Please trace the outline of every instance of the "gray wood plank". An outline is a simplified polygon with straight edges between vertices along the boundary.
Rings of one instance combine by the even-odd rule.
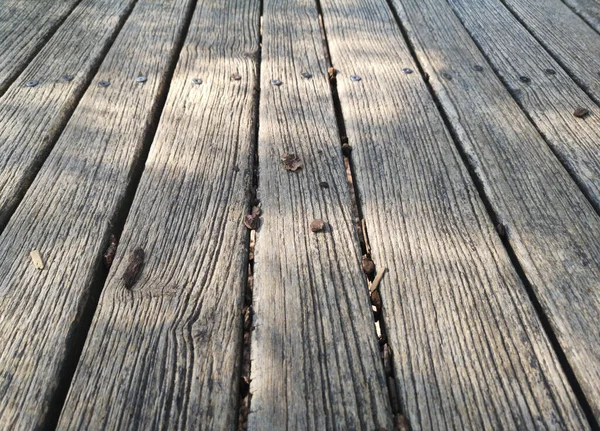
[[[59,423],[58,429],[236,429],[242,330],[241,312],[248,265],[248,230],[243,224],[244,215],[249,211],[247,193],[252,172],[257,72],[256,60],[246,55],[259,49],[259,2],[241,0],[217,1],[205,0],[198,3],[182,50],[159,126],[105,287]],[[139,246],[145,251],[146,261],[139,280],[129,292],[122,279],[132,253]],[[203,80],[199,86],[191,81],[196,78]],[[233,80],[230,75],[238,73],[241,79]]]
[[[75,347],[71,344],[79,329],[78,324],[89,300],[91,287],[101,272],[102,255],[108,243],[111,227],[127,194],[129,182],[143,152],[148,129],[160,106],[160,98],[166,91],[168,70],[174,64],[178,46],[189,11],[190,1],[160,2],[140,0],[136,6],[103,63],[93,84],[86,92],[52,152],[0,237],[0,372],[0,424],[8,429],[31,429],[42,427],[49,414],[58,414],[49,410],[70,354]],[[41,254],[45,267],[42,271],[34,266],[29,255],[33,249]],[[149,78],[145,83],[135,82],[140,72]],[[110,87],[99,87],[99,80],[111,81]]]
[[[7,89],[10,84],[26,66],[31,59],[39,50],[57,27],[61,25],[66,16],[70,13],[80,0],[38,0],[34,1],[22,0],[3,0],[0,10],[0,96]]]
[[[83,0],[11,87],[6,92],[0,100],[0,232],[29,186],[79,101],[122,24],[130,12],[135,0]],[[34,88],[26,86],[29,81],[39,82]]]
[[[597,31],[600,31],[600,3],[596,0],[563,0],[569,7],[581,16],[583,20],[584,20]]]
[[[497,77],[488,68],[477,72],[472,66],[485,64],[485,60],[445,0],[403,0],[394,4],[420,62],[465,154],[513,249],[596,416],[600,414],[600,288],[600,219],[583,195]]]
[[[537,41],[506,8],[495,0],[450,0],[449,3],[489,61],[492,67],[505,83],[566,168],[576,180],[598,212],[600,211],[600,109],[554,60]],[[574,117],[573,112],[580,107],[586,108],[591,113],[584,118]]]
[[[589,92],[596,102],[600,103],[600,34],[594,30],[565,4],[560,0],[497,0],[503,2],[521,21],[546,49],[555,56],[555,57],[580,85]]]
[[[352,146],[352,158],[359,199],[366,222],[373,257],[380,270],[388,269],[379,287],[388,340],[392,350],[400,401],[412,429],[579,429],[588,427],[522,284],[490,220],[448,131],[413,60],[399,28],[388,6],[372,0],[345,1],[321,0],[325,27],[333,64],[339,71],[337,87],[349,142]],[[361,76],[361,81],[353,81],[350,76]],[[414,73],[402,73],[407,67]]]
[[[247,427],[252,430],[277,429],[391,429],[391,411],[384,372],[380,357],[367,286],[360,264],[361,254],[352,216],[350,196],[344,168],[316,7],[313,0],[287,1],[266,0],[264,4],[261,74],[259,145],[259,181],[258,194],[264,214],[263,223],[256,236],[253,295],[255,329],[252,333],[251,406]],[[297,154],[303,163],[303,168],[296,172],[285,171],[280,158],[285,153]],[[309,226],[315,218],[328,221],[328,232],[312,233]],[[319,182],[328,182],[329,188],[320,188]],[[303,78],[300,73],[309,73],[311,78]],[[273,85],[272,80],[280,80],[282,85]]]

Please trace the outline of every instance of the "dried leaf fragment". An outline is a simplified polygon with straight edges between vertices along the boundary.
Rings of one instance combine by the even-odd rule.
[[[362,267],[364,272],[368,277],[372,277],[374,275],[375,271],[375,265],[371,258],[370,258],[366,255],[365,254],[362,258]]]
[[[260,208],[256,206],[253,206],[251,214],[247,214],[244,218],[243,222],[246,227],[251,230],[255,230],[258,229],[260,222],[260,216],[262,212]]]
[[[133,251],[129,263],[122,277],[126,288],[130,289],[134,286],[138,279],[142,271],[144,265],[145,253],[142,248],[138,248]]]
[[[310,227],[311,231],[315,233],[322,232],[326,230],[327,226],[327,222],[321,219],[316,219],[311,222]]]
[[[114,259],[117,250],[118,242],[114,234],[111,234],[109,244],[103,256],[106,269],[110,269]]]
[[[30,252],[30,256],[33,264],[38,270],[43,270],[44,268],[44,263],[41,255],[39,251],[37,250],[33,250]]]
[[[328,70],[329,79],[332,80],[334,80],[336,76],[337,72],[337,70],[333,67],[329,67]]]
[[[295,154],[292,154],[286,153],[281,156],[281,159],[283,163],[283,165],[286,170],[294,172],[298,170],[302,169],[303,165],[302,162],[299,157]]]
[[[582,107],[579,107],[574,110],[573,115],[578,118],[583,118],[587,116],[591,112],[587,109]]]

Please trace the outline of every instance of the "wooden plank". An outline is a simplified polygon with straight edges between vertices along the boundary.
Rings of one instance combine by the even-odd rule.
[[[34,57],[51,35],[70,13],[80,0],[65,0],[61,1],[49,0],[30,1],[26,0],[3,0],[0,10],[0,59],[0,96],[7,89],[10,84],[26,66],[29,61]]]
[[[600,31],[600,3],[596,0],[563,0],[569,7],[581,16],[583,20],[584,20],[597,31]]]
[[[575,429],[586,428],[585,420],[522,284],[492,224],[411,55],[389,7],[373,0],[340,1],[321,0],[324,24],[334,67],[338,69],[337,87],[347,134],[352,148],[352,158],[359,199],[366,222],[373,257],[379,269],[388,269],[379,286],[388,341],[392,349],[396,380],[403,411],[413,430],[448,429],[527,429],[542,428]],[[360,76],[360,81],[351,80],[350,76]]]
[[[253,139],[255,132],[257,60],[243,54],[258,51],[259,29],[259,2],[239,0],[220,2],[205,0],[198,3],[182,50],[159,126],[103,293],[59,423],[58,429],[236,429],[242,330],[241,312],[248,265],[248,230],[243,224],[244,215],[249,211],[247,194],[253,167]],[[144,249],[146,261],[139,280],[129,292],[121,279],[132,254],[139,246]],[[197,78],[203,81],[199,86],[191,81]],[[239,74],[240,80],[231,79],[231,74]]]
[[[255,329],[252,333],[251,406],[247,427],[252,430],[277,429],[391,429],[391,411],[384,372],[379,353],[367,286],[360,264],[361,255],[352,215],[350,199],[334,112],[316,7],[313,0],[287,1],[266,0],[264,4],[261,76],[259,147],[259,182],[258,193],[263,209],[263,224],[256,234],[253,298]],[[290,172],[284,168],[280,157],[285,153],[298,155],[303,164],[302,170]],[[315,218],[328,221],[327,232],[312,233],[309,226]],[[328,182],[328,188],[319,187],[321,182]],[[302,78],[301,73],[308,73],[312,77]],[[272,80],[279,80],[282,85],[274,85]]]
[[[64,24],[23,72],[19,79],[5,93],[0,102],[0,232],[28,188],[84,92],[121,26],[133,7],[135,0],[84,0],[66,20]],[[27,83],[32,81],[39,82],[35,87],[28,87]]]
[[[489,61],[492,67],[501,77],[563,164],[576,180],[598,212],[600,212],[600,155],[598,151],[600,140],[600,109],[554,60],[529,32],[516,19],[506,8],[495,0],[450,0],[449,3]],[[584,119],[573,116],[575,110],[582,107],[591,112]],[[494,10],[493,14],[488,12]]]
[[[597,343],[600,311],[600,221],[594,210],[494,73],[487,68],[482,71],[473,70],[473,65],[484,65],[486,61],[445,0],[403,0],[394,4],[418,58],[445,113],[459,143],[482,187],[484,193],[545,313],[564,352],[596,416],[600,413],[600,347]]]
[[[102,255],[107,246],[112,227],[128,193],[129,182],[139,165],[141,155],[145,150],[149,126],[157,115],[168,84],[168,72],[176,61],[177,47],[182,37],[184,23],[189,15],[190,1],[160,2],[140,0],[105,59],[92,86],[86,92],[52,152],[0,237],[0,330],[0,423],[8,429],[30,429],[42,427],[49,417],[59,413],[50,409],[63,375],[72,352],[80,347],[72,344],[80,335],[79,323],[88,307],[93,284],[101,274]],[[39,252],[45,265],[43,270],[36,269],[28,255],[33,249]],[[146,83],[135,80],[141,72],[148,78]],[[101,81],[111,81],[108,87],[98,86]]]
[[[519,19],[538,40],[561,64],[572,76],[591,96],[596,102],[600,103],[600,35],[586,24],[582,19],[560,0],[501,0]]]

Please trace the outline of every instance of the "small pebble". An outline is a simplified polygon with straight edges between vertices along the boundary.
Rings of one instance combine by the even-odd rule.
[[[321,219],[316,219],[311,222],[310,227],[311,231],[315,233],[322,232],[326,230],[327,225],[325,221]]]
[[[590,112],[588,109],[580,107],[579,107],[574,110],[573,115],[578,118],[583,118],[587,116]]]

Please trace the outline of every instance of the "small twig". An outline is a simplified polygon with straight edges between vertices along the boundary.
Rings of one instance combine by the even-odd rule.
[[[377,275],[373,281],[373,282],[370,287],[370,291],[371,293],[378,289],[380,283],[387,269],[385,266]]]
[[[361,221],[361,225],[365,247],[366,252],[370,255],[371,254],[371,250],[367,235],[366,226],[364,218]]]

